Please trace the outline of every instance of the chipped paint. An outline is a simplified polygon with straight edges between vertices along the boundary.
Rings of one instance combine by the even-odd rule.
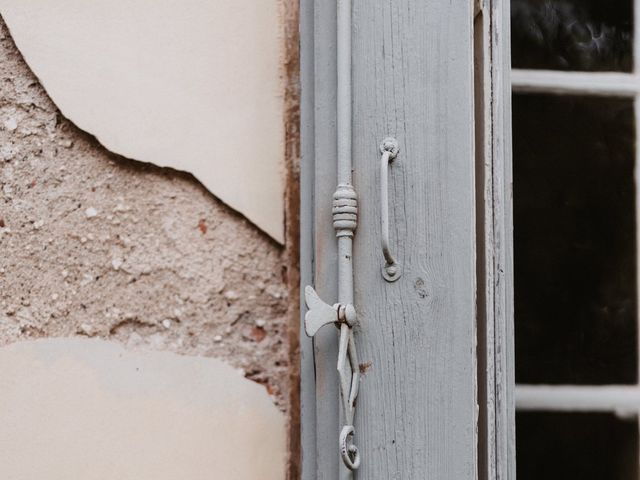
[[[279,242],[284,242],[285,134],[285,99],[286,77],[282,60],[285,54],[284,29],[280,0],[256,2],[252,0],[187,0],[179,2],[167,0],[0,0],[0,10],[22,54],[63,114],[84,130],[94,135],[111,151],[130,158],[187,171],[195,175],[213,194],[245,216]],[[12,124],[4,127],[9,130],[18,128]]]

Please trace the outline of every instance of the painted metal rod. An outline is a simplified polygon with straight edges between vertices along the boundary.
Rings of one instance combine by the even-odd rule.
[[[337,159],[338,183],[350,185],[352,181],[352,89],[352,62],[351,53],[352,49],[351,28],[351,17],[352,5],[351,0],[337,0]]]
[[[357,198],[352,183],[352,63],[351,55],[352,49],[351,33],[352,29],[352,0],[337,0],[337,179],[338,187],[333,202],[342,203],[342,210],[346,207],[346,196],[351,196],[357,213]],[[340,327],[340,341],[339,356],[337,368],[341,379],[342,413],[344,424],[339,436],[340,451],[343,463],[340,469],[340,479],[349,480],[353,478],[352,472],[360,466],[360,457],[357,447],[352,442],[355,432],[353,425],[355,410],[355,398],[359,381],[359,368],[352,327],[342,323]],[[338,298],[340,305],[353,305],[353,238],[357,220],[353,222],[353,228],[337,228],[334,214],[334,226],[336,230],[338,245]]]

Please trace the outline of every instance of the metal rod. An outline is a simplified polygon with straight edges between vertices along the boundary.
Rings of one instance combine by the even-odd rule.
[[[338,184],[352,184],[352,103],[351,70],[352,66],[351,55],[351,15],[352,7],[351,0],[337,0],[337,131]]]
[[[337,176],[338,190],[351,190],[355,194],[352,188],[352,79],[351,70],[352,66],[351,57],[352,46],[351,31],[351,19],[352,5],[351,0],[337,0]],[[338,300],[342,305],[353,304],[353,237],[354,231],[337,230],[338,246]],[[341,391],[342,399],[342,415],[347,423],[340,435],[341,445],[346,448],[346,435],[353,435],[353,407],[349,399],[349,389],[347,385],[342,385]],[[352,344],[353,329],[343,324],[340,331],[341,355],[347,355],[347,345]],[[349,480],[353,479],[353,472],[341,461],[340,468],[340,479]],[[345,364],[346,359],[342,358],[338,363],[338,370]],[[348,457],[346,450],[342,454],[343,461],[347,462]],[[357,370],[351,374],[357,378]],[[351,353],[355,354],[355,347]]]

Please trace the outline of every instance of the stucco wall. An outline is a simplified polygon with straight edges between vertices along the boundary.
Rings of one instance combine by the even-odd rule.
[[[3,22],[0,26],[0,274],[0,345],[41,337],[76,336],[96,337],[116,341],[134,349],[168,350],[179,353],[220,358],[245,372],[247,378],[263,383],[281,409],[287,409],[289,377],[287,259],[284,249],[213,197],[192,176],[122,158],[112,154],[62,116],[23,61]]]
[[[182,355],[166,352],[133,352],[114,342],[77,338],[52,338],[11,344],[0,349],[0,461],[3,479],[20,480],[177,480],[245,479],[283,480],[286,468],[285,419],[260,384],[243,379],[234,368],[217,359]]]

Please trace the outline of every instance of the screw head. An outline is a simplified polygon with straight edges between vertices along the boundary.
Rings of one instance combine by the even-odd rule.
[[[398,280],[402,275],[402,267],[397,263],[392,264],[387,264],[382,267],[382,275],[384,279],[388,282],[394,282]]]

